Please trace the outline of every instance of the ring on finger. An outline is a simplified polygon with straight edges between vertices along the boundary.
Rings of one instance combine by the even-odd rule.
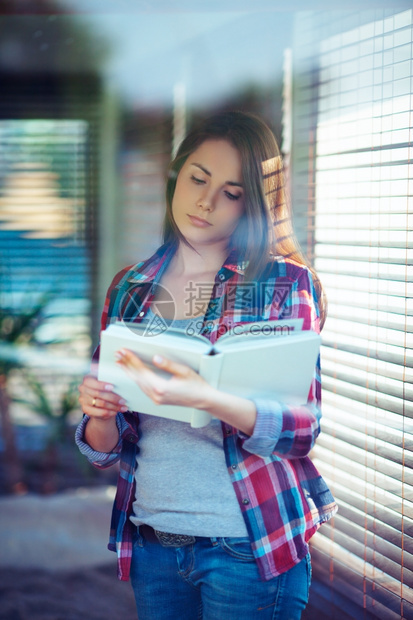
[[[96,405],[96,398],[93,398],[92,405],[94,408]]]

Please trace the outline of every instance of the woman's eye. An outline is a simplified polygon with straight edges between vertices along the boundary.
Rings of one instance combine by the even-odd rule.
[[[191,175],[191,179],[192,179],[194,183],[199,184],[203,184],[206,182],[202,179],[198,178],[193,175]]]
[[[225,193],[227,197],[231,200],[238,200],[240,197],[240,195],[235,195],[227,191]]]

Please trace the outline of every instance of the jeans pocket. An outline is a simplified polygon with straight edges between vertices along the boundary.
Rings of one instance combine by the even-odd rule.
[[[241,561],[250,562],[255,560],[252,549],[250,541],[248,537],[237,538],[233,537],[226,537],[218,539],[221,547],[227,554]]]

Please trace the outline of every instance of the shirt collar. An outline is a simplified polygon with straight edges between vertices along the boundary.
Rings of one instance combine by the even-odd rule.
[[[132,267],[126,279],[128,282],[136,284],[142,284],[153,281],[159,278],[171,259],[174,252],[173,246],[164,244],[147,260]]]
[[[126,278],[128,282],[136,284],[142,284],[154,281],[159,279],[166,268],[175,251],[173,246],[164,244],[147,260],[134,266],[130,271],[130,275]],[[249,261],[241,261],[237,260],[237,252],[234,248],[229,254],[225,262],[218,273],[222,273],[225,269],[243,276],[248,265]]]
[[[246,270],[249,263],[247,260],[243,261],[238,260],[238,254],[235,248],[230,252],[227,258],[221,269],[227,269],[231,271],[239,274],[244,275]]]

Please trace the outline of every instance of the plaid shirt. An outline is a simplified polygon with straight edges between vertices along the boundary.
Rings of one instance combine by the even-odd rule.
[[[248,436],[226,423],[222,423],[223,443],[228,470],[248,531],[261,578],[268,580],[290,569],[308,553],[308,541],[321,524],[333,516],[337,508],[331,493],[308,456],[320,431],[321,401],[320,363],[318,359],[306,406],[292,406],[273,400],[254,399],[257,415],[253,436]],[[253,284],[245,282],[244,265],[237,264],[235,255],[231,254],[217,274],[203,322],[202,332],[213,343],[232,326],[251,321],[303,318],[303,329],[311,329],[319,333],[319,312],[311,272],[305,267],[287,258],[275,257],[268,264],[264,276]],[[76,432],[76,440],[81,451],[96,467],[105,468],[120,460],[120,471],[112,516],[109,549],[118,553],[118,575],[121,580],[129,580],[134,525],[129,519],[135,497],[135,471],[139,449],[139,416],[135,411],[116,415],[120,438],[112,453],[97,452],[84,442],[84,429],[89,418],[85,415]],[[163,246],[147,261],[125,269],[117,274],[109,287],[102,315],[102,329],[119,318],[138,322],[145,316],[152,302],[154,291],[173,253],[171,248]],[[99,346],[93,358],[96,363],[99,355]]]

